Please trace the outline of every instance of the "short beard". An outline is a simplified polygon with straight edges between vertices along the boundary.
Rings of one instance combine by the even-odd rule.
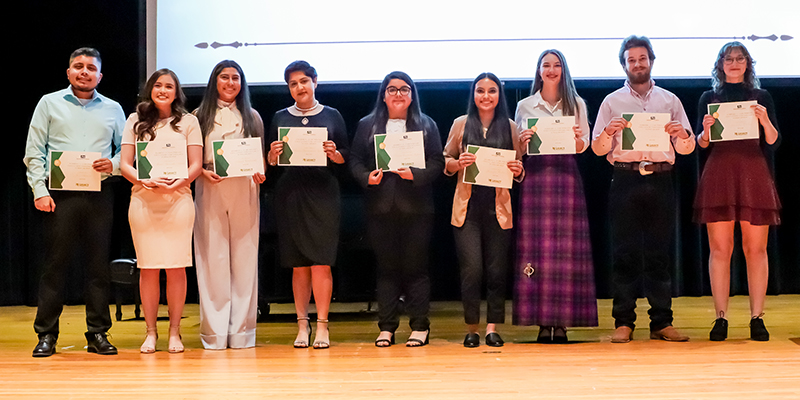
[[[650,82],[651,78],[650,71],[648,70],[646,74],[638,75],[634,75],[631,73],[626,71],[628,79],[631,84],[642,84]]]

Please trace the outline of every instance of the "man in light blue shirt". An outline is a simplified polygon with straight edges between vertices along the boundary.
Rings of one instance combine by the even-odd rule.
[[[80,48],[71,54],[67,75],[70,85],[67,89],[44,95],[35,109],[29,129],[24,160],[27,167],[27,179],[32,190],[36,209],[46,213],[43,217],[46,256],[38,294],[38,308],[34,326],[39,342],[33,352],[33,357],[46,357],[55,353],[59,329],[59,319],[63,306],[65,275],[76,268],[84,267],[87,279],[85,291],[88,351],[100,354],[117,354],[117,349],[107,341],[106,333],[111,326],[108,299],[110,282],[109,267],[109,247],[113,217],[113,189],[104,181],[99,192],[86,191],[48,190],[49,151],[73,151],[98,152],[102,155],[91,166],[105,178],[119,169],[119,150],[125,119],[122,109],[118,103],[97,93],[96,87],[102,78],[100,53],[93,48]]]

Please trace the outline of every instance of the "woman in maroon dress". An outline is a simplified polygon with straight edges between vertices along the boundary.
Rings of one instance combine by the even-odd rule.
[[[770,165],[773,152],[780,142],[772,99],[768,92],[760,88],[754,70],[752,57],[741,42],[729,42],[721,48],[712,73],[713,90],[706,91],[700,98],[698,114],[701,118],[697,139],[699,146],[710,151],[699,183],[694,205],[694,220],[707,226],[710,250],[709,265],[711,285],[717,319],[710,333],[710,341],[721,341],[727,338],[727,313],[730,285],[730,262],[734,245],[734,226],[739,221],[747,269],[751,315],[750,334],[752,340],[767,341],[769,336],[762,319],[768,280],[767,244],[769,227],[780,223],[780,205]],[[738,102],[756,100],[752,107],[759,124],[759,140],[742,140],[711,142],[710,131],[717,121],[708,111],[709,103]]]

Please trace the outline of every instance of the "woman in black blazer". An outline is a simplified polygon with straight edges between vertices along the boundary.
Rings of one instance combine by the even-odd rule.
[[[444,166],[441,140],[437,126],[431,118],[421,112],[415,84],[407,74],[397,71],[387,75],[381,84],[374,110],[360,121],[351,148],[350,168],[356,180],[365,190],[365,199],[368,218],[367,226],[377,261],[377,298],[379,305],[379,327],[381,332],[374,345],[381,347],[394,345],[394,333],[399,325],[400,296],[405,294],[405,309],[409,316],[412,332],[406,343],[408,347],[424,346],[429,340],[429,312],[430,282],[428,274],[428,253],[432,229],[434,208],[431,184],[439,175]],[[385,172],[376,167],[374,138],[375,134],[392,134],[422,130],[424,139],[425,168],[401,168]]]

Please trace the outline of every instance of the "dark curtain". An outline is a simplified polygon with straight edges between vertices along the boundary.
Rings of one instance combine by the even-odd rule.
[[[46,244],[41,241],[40,213],[34,209],[22,162],[28,126],[34,108],[41,95],[67,87],[65,72],[70,51],[82,46],[96,46],[103,55],[103,78],[98,91],[120,103],[126,113],[133,112],[139,87],[144,78],[144,1],[112,2],[94,0],[81,3],[80,9],[62,1],[33,5],[16,3],[8,11],[34,32],[17,38],[25,44],[12,49],[21,53],[19,58],[10,56],[24,66],[24,76],[13,77],[24,90],[8,92],[14,106],[7,108],[5,121],[10,121],[6,156],[0,161],[5,175],[0,181],[0,305],[35,305],[37,282]],[[800,168],[795,158],[800,152],[800,127],[789,122],[800,112],[796,100],[800,95],[800,83],[796,80],[764,80],[763,85],[774,97],[783,141],[775,156],[776,181],[783,206],[782,225],[771,230],[768,247],[770,264],[769,294],[800,293]],[[705,229],[691,222],[693,198],[703,160],[698,152],[687,156],[678,156],[675,175],[679,206],[674,212],[677,223],[673,272],[675,296],[710,295],[707,269],[708,247]],[[365,239],[360,188],[346,177],[342,184],[343,206],[342,241],[335,273],[335,298],[341,300],[365,300],[372,297],[373,261]],[[577,156],[586,191],[599,297],[610,297],[610,256],[608,239],[607,196],[612,170],[606,160],[589,151]],[[459,299],[458,269],[449,220],[455,181],[442,176],[437,183],[435,231],[431,257],[431,274],[434,299]],[[262,191],[262,229],[260,263],[261,296],[264,302],[291,302],[290,273],[277,267],[271,191],[275,179],[269,179]],[[419,85],[422,109],[437,122],[444,141],[453,120],[464,113],[470,96],[468,82],[428,83]],[[378,84],[329,86],[323,80],[317,92],[320,102],[338,109],[344,117],[351,136],[359,119],[371,110]],[[115,181],[116,210],[112,253],[109,259],[134,256],[127,220],[130,185],[121,178]],[[677,94],[694,125],[698,98],[711,81],[659,80],[657,84]],[[286,88],[253,87],[253,104],[267,123],[275,111],[293,104]],[[579,94],[586,100],[592,122],[604,96],[621,86],[623,73],[620,68],[620,81],[578,81]],[[732,262],[732,294],[747,293],[744,258],[738,241]],[[528,94],[530,82],[506,82],[506,93],[511,107]],[[73,275],[68,280],[69,303],[80,303],[82,296],[82,277]],[[199,104],[200,89],[187,89],[190,108]],[[189,269],[189,302],[196,299],[196,284]]]

